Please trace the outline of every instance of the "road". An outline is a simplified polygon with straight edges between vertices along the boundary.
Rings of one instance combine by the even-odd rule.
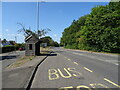
[[[32,82],[31,88],[57,88],[61,89],[68,88],[88,88],[88,90],[93,90],[90,88],[106,88],[109,90],[111,89],[109,88],[120,88],[119,84],[118,83],[118,55],[109,54],[95,53],[84,51],[73,50],[58,48],[52,48],[53,50],[53,54],[52,52],[50,57],[49,55],[48,57],[44,62],[40,64],[38,68],[34,78]]]

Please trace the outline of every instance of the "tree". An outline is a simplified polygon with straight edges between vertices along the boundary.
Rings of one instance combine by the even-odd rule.
[[[43,43],[47,43],[48,46],[53,46],[58,47],[60,45],[49,36],[46,36],[40,39]]]
[[[77,20],[75,21],[74,19],[71,25],[67,28],[65,28],[63,34],[62,32],[62,37],[60,43],[60,45],[65,46],[67,48],[72,48],[77,49],[78,48],[78,44],[80,39],[81,38],[79,32],[80,34],[81,28],[81,27],[85,25],[86,17],[87,19],[88,15],[84,15],[86,16],[81,17]]]
[[[4,39],[3,38],[2,43],[6,43],[7,41],[8,40]]]
[[[12,41],[8,41],[13,45],[17,44],[15,43],[17,42],[10,40]]]
[[[58,42],[54,41],[54,45],[55,47],[59,47],[59,46]]]
[[[93,8],[92,9],[91,13],[82,17],[81,17],[77,20],[76,21],[74,20],[71,25],[67,28],[65,28],[61,38],[60,45],[62,45],[66,47],[67,48],[83,49],[88,50],[98,51],[111,52],[115,52],[120,53],[120,1],[118,2],[110,2],[108,5],[104,6],[97,6]]]
[[[118,8],[114,9],[111,9],[110,3],[109,5],[103,6],[98,6],[92,9],[92,11],[86,21],[85,25],[82,30],[82,36],[83,38],[86,42],[88,47],[90,47],[93,51],[93,49],[97,51],[115,52],[117,52],[119,50],[118,38],[120,35],[119,28],[120,30],[120,17],[118,12],[119,12]],[[118,4],[114,5],[117,6],[117,5]],[[93,47],[95,48],[92,48]]]
[[[20,33],[22,32],[25,37],[32,35],[38,38],[42,38],[41,37],[46,35],[44,34],[47,34],[50,30],[51,32],[51,30],[47,28],[48,29],[44,29],[35,31],[36,30],[32,31],[29,27],[29,29],[26,29],[24,25],[20,23],[16,23],[22,27],[22,28],[17,31]]]
[[[48,46],[53,46],[54,42],[50,36],[46,36],[46,37],[41,38],[41,40],[43,43],[47,43]]]

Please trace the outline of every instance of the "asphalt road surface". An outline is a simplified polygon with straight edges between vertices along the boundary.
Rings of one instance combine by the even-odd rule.
[[[89,90],[91,90],[95,88],[105,88],[108,90],[109,90],[112,88],[120,88],[120,86],[118,83],[118,66],[119,64],[118,59],[118,55],[109,54],[95,53],[83,51],[73,50],[64,49],[60,48],[53,48],[53,52],[50,57],[49,55],[46,59],[38,68],[32,83],[31,88],[55,88],[64,89],[62,90],[69,88],[78,88],[78,90],[81,88],[86,88]]]

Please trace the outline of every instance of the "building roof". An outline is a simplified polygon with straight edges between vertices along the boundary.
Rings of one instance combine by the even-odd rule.
[[[37,40],[35,41],[40,41],[38,37],[31,35],[30,35],[26,37],[25,40],[26,41],[27,41],[31,38],[35,38]]]
[[[32,39],[32,35],[28,36],[25,38],[25,41],[28,41],[31,37]]]

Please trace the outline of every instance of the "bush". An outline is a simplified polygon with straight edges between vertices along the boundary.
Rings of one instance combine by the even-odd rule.
[[[16,47],[11,45],[8,45],[1,48],[2,49],[2,53],[10,52],[16,50]]]

